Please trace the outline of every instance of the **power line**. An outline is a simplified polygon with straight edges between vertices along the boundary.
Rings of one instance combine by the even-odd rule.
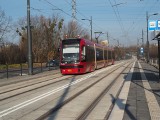
[[[111,6],[113,9],[115,15],[120,26],[123,33],[124,34],[126,34],[123,36],[127,37],[128,36],[126,32],[125,31],[121,18],[119,12],[117,5],[118,5],[115,0],[114,0],[115,4],[115,5],[112,4],[110,0],[109,1],[109,2]],[[116,11],[114,7],[116,7],[117,11]],[[128,39],[129,41],[129,38]]]
[[[76,13],[82,16],[82,18],[88,19],[88,17],[87,17],[76,8]],[[102,28],[93,22],[95,21],[93,19],[92,23],[95,27],[96,26],[102,30],[100,31],[104,31],[102,29],[104,28]],[[80,19],[79,21],[76,17],[76,20],[82,23],[88,25],[86,26],[91,27],[87,24],[85,23],[87,22],[82,22]],[[65,0],[67,4],[71,5],[70,4],[67,0]],[[95,29],[95,31],[96,31],[96,30]]]
[[[64,9],[61,9],[58,7],[54,5],[50,2],[47,0],[42,0],[44,1],[52,7],[57,9],[62,10],[60,11],[66,14],[66,15],[72,18],[73,18],[73,14],[71,15],[63,10]],[[102,29],[105,29],[99,26],[100,25],[95,24],[94,19],[93,21],[93,25],[97,27],[95,27],[96,29],[99,28],[100,30],[101,31],[105,31]],[[79,14],[84,18],[88,18],[83,14],[77,9],[76,8],[76,12],[74,12]],[[86,24],[86,22],[81,22],[83,21],[76,18],[74,19],[81,23]],[[41,12],[45,9],[41,9],[31,8],[33,9],[39,11],[37,12]],[[71,3],[70,3],[66,0],[65,0],[67,4],[71,5]],[[89,26],[88,23],[87,25]],[[95,30],[94,28],[93,30]]]
[[[124,28],[123,23],[121,17],[119,13],[118,7],[116,6],[123,4],[125,3],[123,3],[117,4],[115,0],[114,0],[116,9],[117,9],[117,18],[121,27],[122,30],[125,31]],[[114,6],[112,5],[113,10],[114,8]]]
[[[43,0],[53,7],[55,7],[55,8],[60,10],[67,15],[71,17],[73,16],[71,15],[63,10],[64,9],[61,9],[58,7],[54,5],[50,2],[47,0]]]

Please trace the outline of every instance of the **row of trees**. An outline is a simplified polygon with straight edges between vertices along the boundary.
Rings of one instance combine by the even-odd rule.
[[[33,62],[45,62],[51,59],[55,59],[59,57],[58,48],[61,40],[64,39],[65,35],[66,35],[71,38],[73,38],[78,35],[89,40],[90,36],[87,30],[81,27],[81,25],[76,22],[71,20],[71,21],[67,23],[66,24],[64,19],[59,17],[59,16],[46,17],[42,15],[40,16],[33,16],[31,17],[32,45]],[[9,64],[18,63],[22,63],[27,62],[28,55],[27,52],[28,54],[27,48],[28,50],[27,35],[26,22],[26,18],[22,18],[17,21],[16,25],[10,24],[12,23],[10,18],[5,16],[5,12],[0,9],[0,64],[4,64],[8,63]],[[125,57],[126,51],[129,53],[129,51],[137,52],[137,46],[133,46],[126,48],[117,46],[116,45],[115,50],[116,59],[121,59]],[[12,32],[13,33],[19,37],[15,37],[20,41],[15,44],[11,43],[7,43],[7,38],[8,39],[12,39],[14,37],[5,37],[7,36],[11,36]],[[154,57],[156,57],[158,53],[154,51],[158,51],[156,47],[151,45],[152,49],[150,51],[150,55]],[[8,41],[12,41],[13,40],[8,40]]]
[[[84,38],[88,38],[90,37],[86,29],[82,28],[77,22],[71,20],[70,22],[66,23],[65,23],[63,18],[61,18],[58,16],[46,17],[42,15],[40,16],[32,16],[31,19],[32,43],[32,47],[33,61],[36,62],[45,62],[51,59],[55,59],[59,57],[58,48],[61,40],[64,39],[65,35],[69,37],[74,37],[78,35],[79,35]],[[11,64],[16,63],[27,62],[27,51],[28,47],[27,39],[26,18],[22,18],[17,21],[17,26],[13,27],[9,26],[9,22],[11,25],[11,22],[5,15],[4,11],[0,10],[0,17],[3,21],[0,20],[0,44],[0,63],[3,64],[7,64],[5,63]],[[15,44],[11,43],[7,43],[4,36],[8,34],[11,30],[11,29],[15,30],[11,32],[14,32],[18,36],[19,42],[20,43]]]

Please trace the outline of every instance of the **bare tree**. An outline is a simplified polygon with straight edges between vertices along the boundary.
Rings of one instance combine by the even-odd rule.
[[[72,21],[68,23],[67,27],[63,25],[64,23],[64,19],[60,18],[58,17],[60,16],[54,16],[51,18],[47,18],[44,16],[32,16],[31,19],[31,25],[33,26],[32,33],[32,43],[33,61],[36,62],[43,62],[48,60],[55,59],[59,57],[58,49],[60,42],[63,38],[62,36],[66,35],[65,34],[69,35],[69,37],[75,37],[78,35],[85,38],[89,38],[89,36],[87,30],[83,29],[77,22],[74,22]],[[27,57],[27,32],[24,28],[20,33],[21,37],[20,44],[19,43],[20,47],[21,53],[26,55],[25,56]],[[26,20],[26,18],[19,20],[19,25],[20,25],[19,29],[24,27]],[[25,58],[24,56],[23,59]]]
[[[11,18],[6,16],[4,11],[0,8],[0,63],[5,64],[9,58],[7,58],[7,54],[8,56],[6,49],[8,49],[9,45],[8,47],[9,43],[8,45],[7,42],[5,38],[10,31],[11,29]]]
[[[83,38],[89,39],[89,34],[87,30],[81,27],[78,23],[79,22],[74,21],[70,21],[67,26],[64,26],[63,30],[64,36],[64,38],[66,34],[68,38],[74,38],[78,36],[78,35]]]
[[[57,52],[57,49],[59,45],[60,38],[62,25],[63,25],[63,19],[59,19],[58,16],[54,16],[53,18],[44,18],[43,16],[43,23],[40,24],[43,25],[43,33],[42,33],[44,37],[40,37],[44,39],[40,41],[43,41],[43,47],[40,48],[45,48],[45,51],[48,52],[44,55],[46,56],[48,60],[53,59],[57,57],[58,57],[57,54],[58,50]]]
[[[6,16],[4,11],[3,10],[2,11],[0,7],[0,43],[3,44],[4,42],[4,37],[10,30],[11,24],[10,26],[11,18]]]
[[[26,18],[22,18],[18,20],[17,23],[19,25],[15,25],[16,28],[17,26],[17,30],[16,31],[19,36],[20,41],[19,42],[20,56],[21,56],[20,59],[21,64],[22,63],[27,62],[27,44],[28,46],[27,39],[27,35],[26,22]]]
[[[44,16],[33,16],[31,17],[32,31],[32,43],[33,61],[36,62],[41,62],[46,61],[50,59],[54,59],[54,58],[58,57],[57,52],[58,52],[57,49],[58,48],[61,37],[61,31],[63,24],[63,19],[59,19],[58,16],[51,18],[47,18]],[[27,55],[27,36],[26,29],[24,29],[19,33],[21,37],[20,44],[20,48],[22,52],[23,53]],[[26,18],[19,20],[19,25],[20,25],[19,29],[24,28],[23,24],[24,26],[25,24]]]
[[[6,46],[2,48],[0,52],[1,56],[2,55],[0,59],[0,63],[3,64],[7,64],[20,63],[20,50],[18,45],[11,43],[7,43],[7,45],[4,45]]]
[[[158,58],[158,46],[154,44],[152,44],[150,45],[150,49],[149,53],[151,58]]]

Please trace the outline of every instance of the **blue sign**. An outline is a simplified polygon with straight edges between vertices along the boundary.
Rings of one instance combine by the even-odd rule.
[[[148,23],[148,29],[149,31],[153,31],[156,30],[157,25],[157,21],[153,20],[149,20]]]
[[[157,20],[158,31],[159,29],[160,31],[160,20]]]
[[[148,29],[149,31],[160,30],[160,20],[149,20],[148,23]]]

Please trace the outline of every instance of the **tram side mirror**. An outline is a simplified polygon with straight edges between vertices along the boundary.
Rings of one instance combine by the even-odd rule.
[[[85,55],[82,55],[82,61],[86,60],[85,59]]]
[[[60,52],[60,48],[58,48],[57,51]]]
[[[86,57],[85,59],[85,46],[83,46],[82,49],[82,55],[81,53],[82,57],[82,61],[85,61]]]

